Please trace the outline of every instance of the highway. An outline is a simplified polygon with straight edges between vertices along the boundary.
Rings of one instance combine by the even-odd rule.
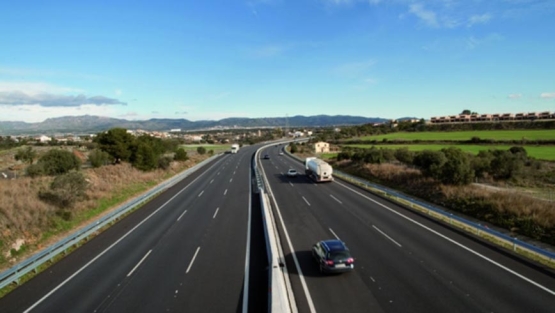
[[[249,267],[252,260],[265,256],[264,248],[254,247],[260,252],[253,257],[250,253],[249,226],[251,206],[251,159],[256,147],[248,147],[236,154],[227,154],[219,157],[88,242],[68,256],[0,300],[0,312],[17,312],[242,312],[244,300],[249,300],[243,292],[243,287],[250,275]],[[267,280],[255,278],[255,284],[267,284]],[[265,265],[253,264],[259,272]],[[259,304],[263,309],[268,305],[263,301]],[[254,229],[260,236],[261,226]]]
[[[553,271],[528,262],[511,253],[497,248],[369,193],[339,180],[329,183],[316,184],[305,176],[302,164],[286,155],[278,155],[281,147],[272,146],[265,149],[260,155],[269,154],[271,159],[261,161],[277,206],[273,208],[281,234],[284,252],[292,286],[299,312],[519,312],[552,312],[555,301],[555,275]],[[311,256],[311,248],[318,240],[339,238],[348,245],[355,260],[354,272],[337,275],[321,275]],[[290,167],[302,173],[297,178],[291,178],[284,175]]]

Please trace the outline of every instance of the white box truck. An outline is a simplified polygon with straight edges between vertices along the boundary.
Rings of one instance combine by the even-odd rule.
[[[238,152],[240,147],[239,148],[239,144],[232,144],[231,149],[231,153],[236,153]]]

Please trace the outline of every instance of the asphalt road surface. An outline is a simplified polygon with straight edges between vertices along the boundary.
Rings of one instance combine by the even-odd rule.
[[[555,276],[552,270],[526,261],[512,254],[422,216],[339,180],[329,183],[316,184],[305,176],[303,165],[287,156],[278,155],[280,148],[272,146],[260,154],[270,154],[270,160],[262,160],[264,170],[268,178],[277,205],[274,209],[281,233],[288,268],[299,312],[544,312],[553,312],[555,307]],[[311,246],[319,240],[339,238],[347,244],[356,260],[354,272],[337,275],[321,275],[317,265],[311,257]],[[290,167],[302,173],[298,177],[292,178],[285,175]]]

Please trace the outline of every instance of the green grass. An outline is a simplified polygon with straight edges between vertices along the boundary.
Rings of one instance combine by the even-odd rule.
[[[360,145],[341,145],[345,147],[371,148],[373,145],[377,148],[397,149],[405,147],[412,151],[432,150],[437,151],[447,147],[456,147],[464,151],[472,153],[476,155],[479,151],[492,149],[507,150],[511,148],[511,145],[494,145],[490,146],[482,145],[459,145],[425,144],[395,145],[378,145],[380,144],[372,145]],[[555,146],[524,146],[529,156],[542,160],[548,160],[552,161],[555,160]]]
[[[186,151],[194,151],[196,152],[198,147],[204,147],[207,151],[212,150],[216,153],[227,151],[231,149],[231,144],[224,144],[226,145],[218,144],[193,144],[189,145],[180,145],[180,148],[182,148]]]
[[[520,140],[524,139],[529,140],[555,140],[555,130],[494,130],[490,131],[465,131],[443,132],[401,132],[382,135],[360,137],[360,140],[376,140],[380,141],[384,139],[391,140],[432,140],[436,141],[447,140],[455,140],[460,141],[469,140],[473,137],[478,137],[481,139],[504,140]]]

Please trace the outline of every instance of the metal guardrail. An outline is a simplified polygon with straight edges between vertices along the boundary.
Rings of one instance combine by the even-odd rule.
[[[154,196],[173,186],[178,182],[197,170],[221,154],[217,154],[201,162],[179,174],[161,183],[144,194],[135,198],[120,206],[105,216],[100,218],[45,249],[37,253],[0,274],[0,289],[1,289],[13,283],[20,283],[21,278],[32,271],[37,273],[39,267],[45,263],[50,261],[62,253],[66,253],[69,249],[77,244],[82,240],[87,238],[105,226],[115,221],[121,216],[145,202]]]
[[[542,248],[488,227],[479,223],[474,222],[417,199],[408,196],[397,191],[342,172],[334,169],[332,174],[346,181],[353,183],[375,193],[380,194],[394,201],[402,204],[408,206],[413,209],[418,210],[444,222],[478,236],[505,248],[510,249],[517,253],[528,257],[535,256],[551,267],[555,269],[555,253]],[[302,163],[302,159],[290,153],[285,149],[286,153]]]

